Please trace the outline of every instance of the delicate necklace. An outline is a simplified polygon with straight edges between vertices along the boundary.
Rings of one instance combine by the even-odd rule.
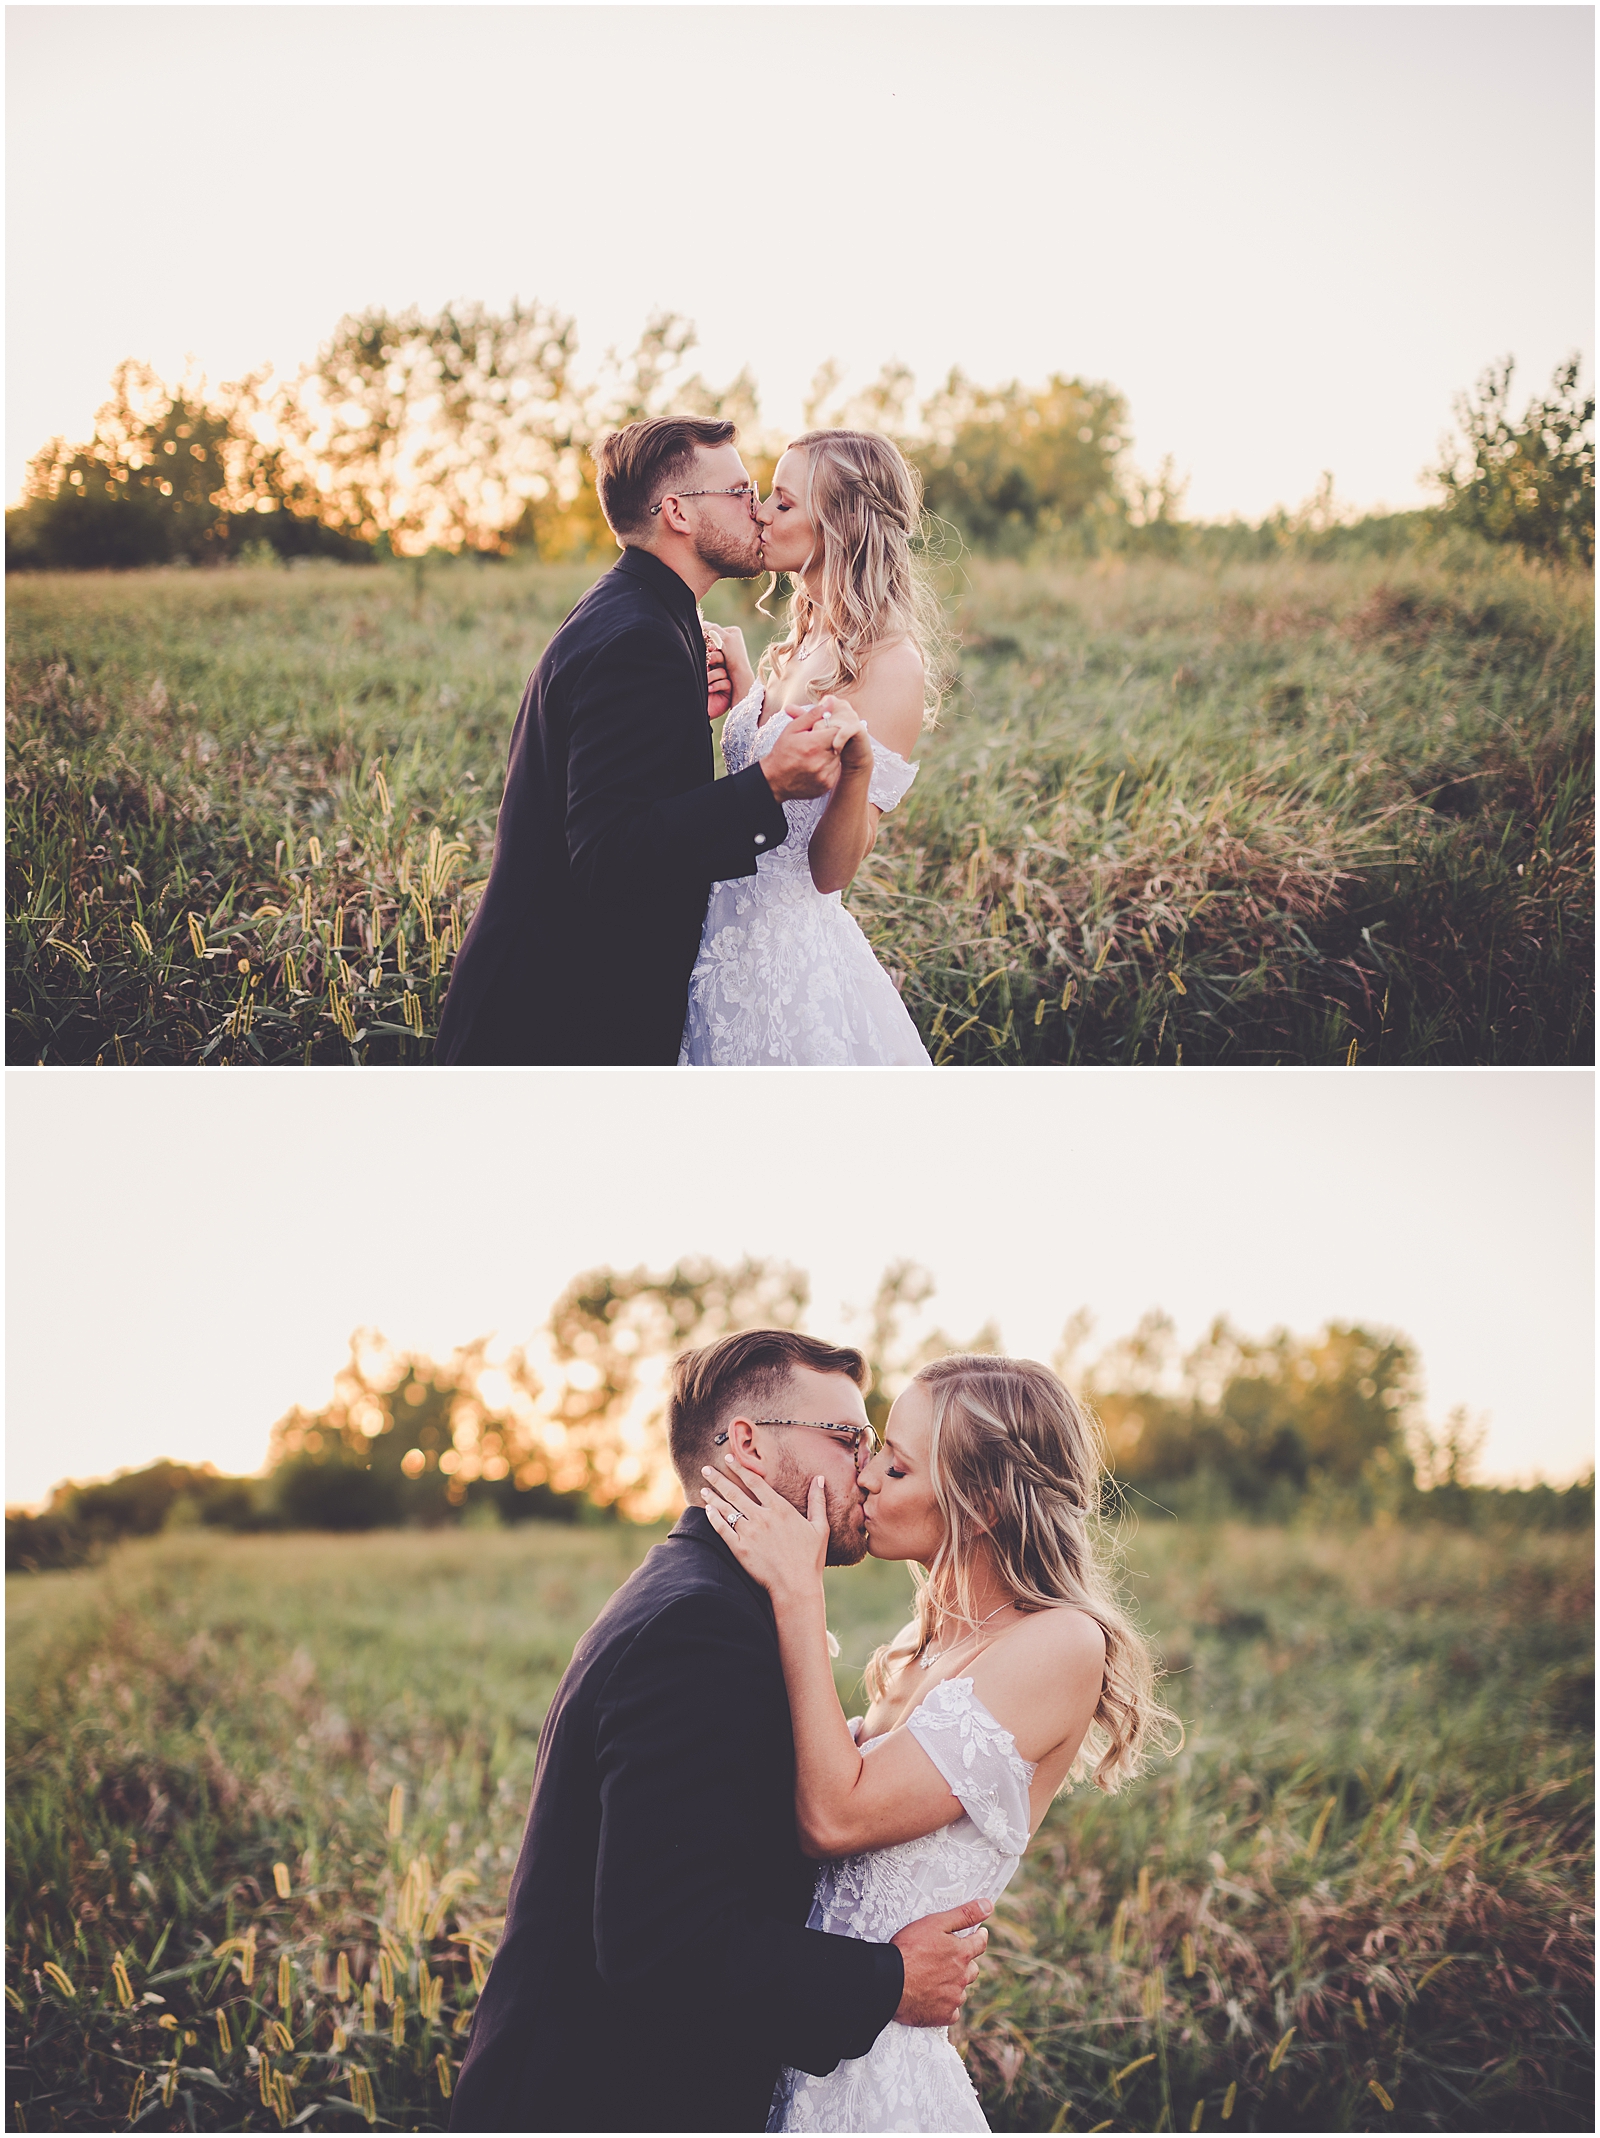
[[[1004,1610],[1010,1607],[1009,1599],[972,1627],[971,1633],[963,1637],[963,1641],[952,1644],[958,1646],[978,1632]],[[933,1663],[942,1658],[948,1651],[943,1648],[928,1650],[918,1658],[919,1666],[924,1670],[930,1669]]]

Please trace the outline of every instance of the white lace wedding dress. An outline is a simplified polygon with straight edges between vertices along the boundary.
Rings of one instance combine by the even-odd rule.
[[[820,893],[809,874],[808,845],[825,809],[826,798],[784,804],[789,830],[785,843],[758,857],[756,876],[713,885],[690,987],[679,1065],[853,1064],[930,1065],[909,1013],[839,893]],[[739,772],[768,754],[790,715],[777,713],[762,725],[763,687],[759,682],[726,716],[722,753],[729,773]],[[874,740],[869,800],[883,812],[893,808],[910,788],[918,768]]]
[[[909,1922],[980,1897],[997,1899],[1013,1875],[1030,1835],[1029,1787],[1036,1768],[1017,1754],[1014,1739],[975,1697],[971,1678],[954,1678],[935,1685],[905,1723],[959,1800],[963,1815],[930,1835],[821,1865],[808,1928],[884,1943]],[[912,2028],[890,2021],[864,2057],[843,2062],[826,2077],[786,2069],[775,2091],[768,2131],[939,2133],[988,2130],[974,2088],[944,2028]],[[862,1747],[869,1757],[881,1737]]]

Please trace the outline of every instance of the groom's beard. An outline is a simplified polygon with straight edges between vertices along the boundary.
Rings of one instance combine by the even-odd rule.
[[[829,1540],[826,1556],[827,1565],[849,1566],[859,1563],[866,1555],[868,1539],[864,1518],[864,1495],[855,1483],[842,1490],[825,1479],[825,1501],[829,1524]],[[803,1514],[807,1510],[812,1473],[789,1466],[782,1475],[769,1479],[772,1486]]]
[[[759,527],[752,521],[748,537],[742,544],[710,528],[695,543],[695,553],[705,566],[722,577],[753,578],[764,571]]]

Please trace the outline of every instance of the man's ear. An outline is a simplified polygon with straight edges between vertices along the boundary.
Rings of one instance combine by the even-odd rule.
[[[764,1473],[766,1465],[757,1440],[757,1427],[748,1418],[736,1417],[728,1425],[724,1453],[738,1455],[739,1460]]]

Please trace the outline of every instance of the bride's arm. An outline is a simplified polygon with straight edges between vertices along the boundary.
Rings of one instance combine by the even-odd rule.
[[[909,1729],[895,1728],[866,1758],[852,1740],[836,1694],[828,1655],[821,1571],[828,1537],[823,1492],[813,1484],[810,1518],[802,1518],[753,1472],[738,1468],[739,1485],[709,1469],[706,1504],[718,1532],[772,1597],[794,1730],[797,1824],[803,1849],[817,1858],[836,1857],[923,1836],[950,1824],[962,1811],[948,1784]],[[1033,1613],[980,1655],[966,1675],[988,1712],[1013,1735],[1019,1756],[1037,1764],[1053,1753],[1075,1757],[1100,1702],[1106,1649],[1100,1628],[1086,1613],[1065,1607]]]
[[[856,1747],[837,1695],[827,1643],[826,1604],[821,1575],[829,1536],[825,1497],[820,1479],[812,1483],[809,1516],[804,1517],[733,1456],[743,1493],[725,1475],[708,1468],[704,1499],[714,1526],[749,1572],[768,1589],[774,1608],[795,1744],[797,1830],[802,1850],[816,1858],[834,1857],[873,1843],[852,1838],[860,1826],[860,1806],[868,1793],[875,1802],[884,1792],[863,1787],[894,1748],[886,1745],[867,1760]],[[918,1752],[919,1767],[899,1777],[893,1796],[898,1839],[933,1832],[959,1814],[948,1788],[931,1763]]]
[[[923,726],[924,672],[920,654],[909,639],[884,648],[875,654],[847,700],[842,702],[867,731],[845,743],[841,755],[841,774],[807,851],[815,888],[825,893],[846,888],[875,842],[881,812],[868,798],[873,765],[871,738],[908,760]]]

